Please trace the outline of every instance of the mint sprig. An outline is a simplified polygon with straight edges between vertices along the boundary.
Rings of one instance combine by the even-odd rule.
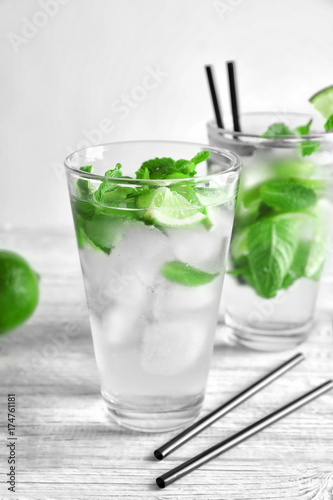
[[[169,200],[172,205],[163,207],[163,217],[158,217],[158,207],[151,209],[151,205],[159,186],[152,183],[143,183],[139,187],[129,181],[133,178],[123,176],[121,163],[117,163],[114,168],[107,170],[97,189],[94,184],[86,179],[78,179],[77,184],[77,196],[72,200],[77,237],[80,247],[84,247],[87,243],[95,249],[99,249],[108,254],[116,244],[120,231],[118,227],[113,233],[107,230],[109,226],[115,227],[115,220],[121,221],[120,227],[129,218],[136,219],[148,225],[154,224],[158,229],[163,230],[163,225],[177,226],[187,224],[202,223],[208,231],[213,225],[208,212],[206,206],[212,204],[208,196],[204,196],[200,190],[201,201],[196,192],[196,182],[191,180],[196,173],[196,166],[209,157],[209,151],[201,151],[189,160],[184,159],[176,160],[169,158],[157,158],[144,162],[136,173],[136,178],[140,180],[169,179],[180,179],[177,183],[172,182],[165,190],[171,193],[176,192],[176,196],[169,195]],[[92,166],[82,166],[81,171],[92,173]],[[155,219],[148,215],[152,210],[155,215]],[[223,202],[225,198],[220,195],[219,204]],[[218,200],[215,192],[213,199]]]
[[[200,163],[206,160],[209,156],[209,151],[201,151],[190,160],[180,159],[176,161],[171,158],[165,157],[152,159],[144,162],[136,173],[137,179],[161,179],[184,178],[193,177],[196,173],[196,166]]]
[[[310,133],[310,129],[312,122],[312,118],[307,124],[299,126],[294,130],[291,130],[286,124],[282,123],[276,123],[269,126],[267,131],[261,136],[265,138],[275,139],[287,137],[291,137],[308,135]],[[298,147],[301,157],[308,156],[312,154],[320,149],[320,143],[317,141],[310,141],[303,141],[298,144]],[[333,117],[331,122],[328,126],[333,126]]]
[[[309,277],[315,279],[318,274],[309,276],[305,261],[312,251],[313,242],[306,243],[312,248],[305,247],[299,236],[299,224],[308,224],[304,218],[309,217],[309,225],[315,219],[312,213],[316,206],[318,187],[314,180],[291,178],[283,180],[274,179],[255,186],[245,193],[239,201],[242,205],[243,214],[237,217],[231,248],[231,253],[234,269],[229,273],[235,276],[240,283],[247,283],[261,296],[265,298],[273,298],[279,289],[291,286],[295,280],[302,276]],[[250,210],[251,217],[247,214]],[[244,216],[247,222],[243,222]]]
[[[122,165],[119,163],[117,163],[114,169],[111,169],[105,172],[105,177],[114,178],[118,178],[122,177]],[[107,180],[106,180],[103,182],[107,182]]]

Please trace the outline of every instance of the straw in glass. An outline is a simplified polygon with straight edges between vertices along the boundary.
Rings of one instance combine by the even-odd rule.
[[[232,110],[233,126],[235,132],[241,132],[240,122],[239,119],[238,102],[237,91],[236,74],[235,61],[228,61],[227,64],[229,87],[231,106]]]
[[[213,69],[211,65],[206,65],[205,67],[209,86],[213,105],[216,121],[218,127],[220,128],[224,128],[222,116],[221,106],[220,106],[217,93],[215,82],[214,80]]]

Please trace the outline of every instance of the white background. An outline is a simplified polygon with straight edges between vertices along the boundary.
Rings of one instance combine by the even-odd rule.
[[[308,110],[307,100],[316,90],[333,83],[332,49],[333,45],[333,2],[328,0],[32,0],[0,0],[1,57],[0,128],[1,133],[0,150],[0,227],[8,229],[19,227],[62,227],[72,225],[66,185],[61,164],[64,156],[83,145],[81,141],[104,142],[145,138],[206,141],[205,123],[212,113],[203,65],[210,63],[215,65],[224,112],[228,113],[228,96],[226,92],[225,60],[236,59],[238,66],[239,90],[242,111],[257,110]],[[131,95],[131,107],[120,108],[120,101]],[[156,78],[147,75],[156,70],[162,75]],[[151,89],[142,90],[143,84]]]

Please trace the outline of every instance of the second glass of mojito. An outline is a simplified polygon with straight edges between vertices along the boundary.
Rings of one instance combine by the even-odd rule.
[[[149,432],[164,431],[181,427],[198,415],[202,405],[212,352],[220,299],[233,221],[240,166],[237,156],[230,152],[196,144],[174,142],[142,141],[95,146],[73,153],[65,161],[72,208],[85,286],[96,359],[101,378],[102,394],[108,412],[119,424],[134,429]]]
[[[332,192],[333,132],[323,132],[323,125],[315,127],[311,116],[294,113],[246,113],[241,116],[242,132],[218,128],[213,121],[208,124],[209,141],[211,145],[229,148],[240,156],[244,164],[238,199],[230,253],[228,278],[225,284],[222,301],[225,322],[230,328],[230,337],[235,341],[254,349],[270,351],[288,349],[304,341],[312,326],[320,277],[329,245],[330,226],[332,219]],[[313,132],[309,130],[311,123]]]

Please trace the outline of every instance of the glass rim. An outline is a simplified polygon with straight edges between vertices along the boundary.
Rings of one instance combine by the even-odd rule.
[[[195,181],[197,182],[226,175],[226,174],[239,171],[242,165],[242,162],[238,155],[228,149],[218,147],[196,142],[171,140],[135,140],[131,141],[123,141],[103,143],[86,147],[75,151],[66,156],[64,160],[64,165],[67,170],[78,174],[82,177],[92,180],[102,180],[106,179],[118,182],[129,184],[133,183],[138,184],[155,184],[161,182],[171,184],[196,180]],[[112,177],[112,178],[102,175],[82,171],[79,167],[75,167],[71,165],[72,159],[84,151],[96,149],[102,147],[109,147],[123,145],[148,144],[173,144],[191,146],[195,146],[202,148],[218,155],[222,158],[226,158],[231,161],[231,166],[220,172],[217,172],[210,174],[191,177],[171,179],[141,179],[118,177]]]
[[[262,137],[261,135],[244,132],[237,132],[230,128],[222,128],[218,127],[215,119],[208,120],[208,126],[220,132],[224,136],[233,136],[231,137],[251,141],[256,141],[260,140],[263,144],[267,144],[271,145],[273,143],[279,144],[283,143],[296,144],[311,140],[325,140],[325,138],[333,139],[333,130],[313,133],[301,136],[288,136],[277,138]],[[265,111],[253,112],[248,112],[240,113],[240,117],[244,116],[271,116],[275,115],[279,117],[288,116],[308,117],[313,118],[312,113],[291,112],[293,111],[279,113],[275,111]]]

